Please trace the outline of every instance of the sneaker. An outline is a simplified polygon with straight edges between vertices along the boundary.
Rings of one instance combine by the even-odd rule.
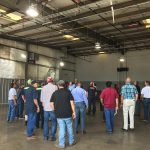
[[[54,146],[60,149],[64,149],[65,147],[66,146],[61,146],[57,144]]]
[[[36,138],[36,136],[30,136],[32,137],[27,137],[27,140],[35,140]]]
[[[69,146],[73,146],[76,145],[77,142],[75,141],[71,144],[69,144]]]
[[[130,128],[130,131],[134,131],[134,128]]]

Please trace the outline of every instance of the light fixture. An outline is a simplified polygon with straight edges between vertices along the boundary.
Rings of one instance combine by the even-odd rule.
[[[11,19],[17,21],[21,20],[22,18],[22,17],[14,13],[9,13],[5,15],[7,16]]]
[[[63,37],[67,39],[72,39],[75,38],[71,35],[64,35]]]
[[[30,5],[26,12],[27,14],[28,15],[32,17],[37,17],[39,14],[37,10],[37,5],[33,5],[32,3],[31,7]]]
[[[21,54],[22,59],[23,58],[26,58],[26,55],[25,54]]]
[[[6,11],[2,9],[0,9],[1,14],[2,13],[6,13]]]
[[[63,67],[65,65],[63,61],[60,61],[60,66]]]
[[[125,62],[125,59],[124,58],[120,58],[119,61],[121,62]]]
[[[75,41],[80,40],[80,38],[75,37],[71,40]]]
[[[145,28],[150,28],[150,24],[145,26],[147,27]]]
[[[143,22],[146,28],[150,28],[150,19],[147,19],[143,20]]]
[[[95,45],[95,49],[100,49],[101,47],[100,43],[98,42],[96,42]]]
[[[101,51],[100,50],[99,54],[105,54],[105,52]]]

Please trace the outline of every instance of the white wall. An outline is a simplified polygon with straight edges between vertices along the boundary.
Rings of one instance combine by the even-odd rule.
[[[76,67],[77,75],[76,73],[77,78],[81,81],[92,81],[90,80],[99,81],[108,81],[106,80],[116,81],[120,80],[122,81],[125,79],[126,75],[126,73],[117,73],[117,67],[122,66],[127,66],[129,69],[128,73],[127,71],[127,76],[129,76],[134,80],[142,81],[150,79],[150,50],[145,50],[141,51],[137,51],[129,52],[125,55],[127,61],[122,64],[120,64],[119,59],[121,55],[117,54],[106,54],[96,55],[90,56],[86,58],[88,60],[92,62],[90,62],[79,59],[75,62],[77,62]]]

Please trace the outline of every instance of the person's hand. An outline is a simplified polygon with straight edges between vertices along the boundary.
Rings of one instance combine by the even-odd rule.
[[[118,111],[118,109],[120,108],[116,107],[116,111]]]
[[[76,117],[76,113],[74,111],[72,114],[72,118],[75,119]]]
[[[38,106],[37,108],[37,113],[41,112],[40,111],[40,108]]]

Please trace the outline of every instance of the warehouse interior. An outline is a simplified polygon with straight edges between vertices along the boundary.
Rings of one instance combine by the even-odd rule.
[[[42,131],[38,129],[38,139],[35,141],[26,141],[24,122],[20,121],[13,124],[7,124],[6,120],[9,86],[10,82],[15,81],[21,84],[25,84],[28,79],[38,80],[40,81],[45,80],[49,76],[53,77],[57,83],[60,79],[70,82],[76,79],[82,82],[86,89],[92,80],[97,84],[97,88],[101,90],[105,88],[105,82],[108,81],[122,85],[126,77],[130,76],[133,81],[139,81],[141,87],[144,87],[144,81],[150,79],[150,19],[150,0],[0,0],[0,129],[0,141],[1,149],[24,150],[28,148],[33,149],[56,149],[53,143],[43,141]],[[99,103],[97,109],[97,113],[95,117],[87,117],[87,134],[84,136],[77,135],[77,144],[69,149],[81,149],[83,150],[88,148],[96,150],[100,148],[103,150],[113,149],[146,150],[150,149],[149,141],[150,135],[150,128],[149,124],[143,124],[139,118],[136,118],[136,130],[132,133],[122,133],[121,129],[122,123],[122,116],[121,109],[116,119],[116,132],[112,135],[105,134],[105,124],[101,122],[102,115],[99,110]]]

